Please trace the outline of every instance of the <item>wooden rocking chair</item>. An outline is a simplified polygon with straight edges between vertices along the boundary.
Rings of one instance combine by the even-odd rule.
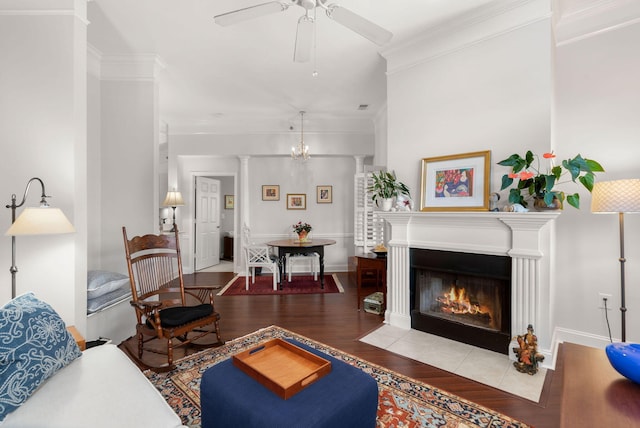
[[[153,339],[166,340],[167,365],[153,368],[170,370],[174,368],[173,361],[173,348],[190,345],[204,347],[220,346],[224,343],[221,338],[219,328],[220,315],[214,310],[213,294],[214,286],[184,286],[181,257],[177,228],[170,235],[152,235],[138,236],[128,239],[125,227],[122,227],[127,261],[133,300],[129,303],[135,308],[137,320],[136,330],[138,341],[138,359],[142,360],[143,350],[158,353],[165,352],[145,345]],[[193,342],[209,334],[215,334],[217,340],[212,343]],[[173,339],[178,339],[179,343],[175,344]]]

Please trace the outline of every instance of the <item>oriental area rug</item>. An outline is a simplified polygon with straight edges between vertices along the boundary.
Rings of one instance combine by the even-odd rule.
[[[229,342],[218,348],[207,349],[177,361],[175,370],[163,373],[156,373],[150,370],[144,372],[169,404],[180,417],[184,425],[196,428],[200,427],[200,380],[204,372],[210,367],[229,358],[233,355],[254,347],[258,344],[276,338],[293,339],[358,368],[372,376],[378,383],[379,394],[377,416],[377,428],[526,428],[530,426],[499,413],[392,371],[276,326],[270,326]]]
[[[324,288],[321,288],[320,280],[314,280],[312,275],[293,275],[291,282],[284,280],[282,289],[273,290],[273,275],[255,276],[255,284],[249,277],[249,290],[246,290],[245,276],[236,276],[230,281],[225,286],[217,295],[231,296],[240,295],[274,295],[297,294],[315,294],[338,293],[345,293],[337,275],[324,275]]]

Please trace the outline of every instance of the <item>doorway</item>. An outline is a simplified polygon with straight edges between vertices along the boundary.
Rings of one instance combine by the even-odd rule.
[[[193,250],[194,271],[207,272],[234,272],[234,267],[233,257],[234,249],[233,241],[235,225],[235,180],[233,175],[219,175],[194,176],[194,231],[193,235],[194,239]],[[231,257],[229,257],[229,243],[231,247]]]
[[[199,176],[195,178],[195,219],[194,233],[195,237],[194,244],[195,251],[194,255],[195,261],[195,270],[198,271],[219,264],[220,256],[220,203],[221,199],[220,180]]]

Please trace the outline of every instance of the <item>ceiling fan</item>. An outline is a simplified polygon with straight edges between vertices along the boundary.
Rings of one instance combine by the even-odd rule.
[[[294,55],[294,62],[305,62],[310,60],[316,8],[319,7],[325,10],[327,16],[378,45],[382,46],[392,38],[392,33],[367,19],[341,6],[333,4],[326,5],[326,0],[289,0],[287,1],[272,1],[214,16],[214,20],[218,25],[225,26],[232,25],[240,22],[278,12],[283,12],[293,5],[299,6],[305,9],[305,15],[299,18],[297,28]]]

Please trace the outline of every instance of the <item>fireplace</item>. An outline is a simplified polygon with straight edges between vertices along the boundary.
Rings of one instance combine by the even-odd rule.
[[[518,213],[500,212],[375,212],[385,220],[385,234],[388,240],[387,273],[387,295],[385,323],[403,329],[413,329],[412,313],[415,307],[415,290],[411,292],[411,279],[415,274],[411,253],[416,249],[489,256],[480,265],[489,260],[503,260],[495,263],[509,265],[510,274],[504,271],[493,279],[510,278],[507,296],[501,300],[509,307],[502,310],[500,324],[508,323],[508,328],[498,334],[507,336],[524,333],[529,323],[534,326],[538,339],[538,348],[545,356],[543,367],[553,368],[555,362],[554,319],[552,310],[555,292],[553,253],[554,249],[554,220],[560,215],[560,211]],[[429,316],[429,324],[440,324],[443,317]],[[473,334],[495,329],[476,326]],[[447,323],[443,330],[456,329],[459,323]],[[513,339],[507,349],[519,345]],[[476,276],[474,272],[466,272],[464,276]],[[515,358],[512,352],[509,358]]]
[[[410,251],[410,312],[412,328],[501,353],[508,354],[510,338],[511,262],[510,257],[413,248]]]

